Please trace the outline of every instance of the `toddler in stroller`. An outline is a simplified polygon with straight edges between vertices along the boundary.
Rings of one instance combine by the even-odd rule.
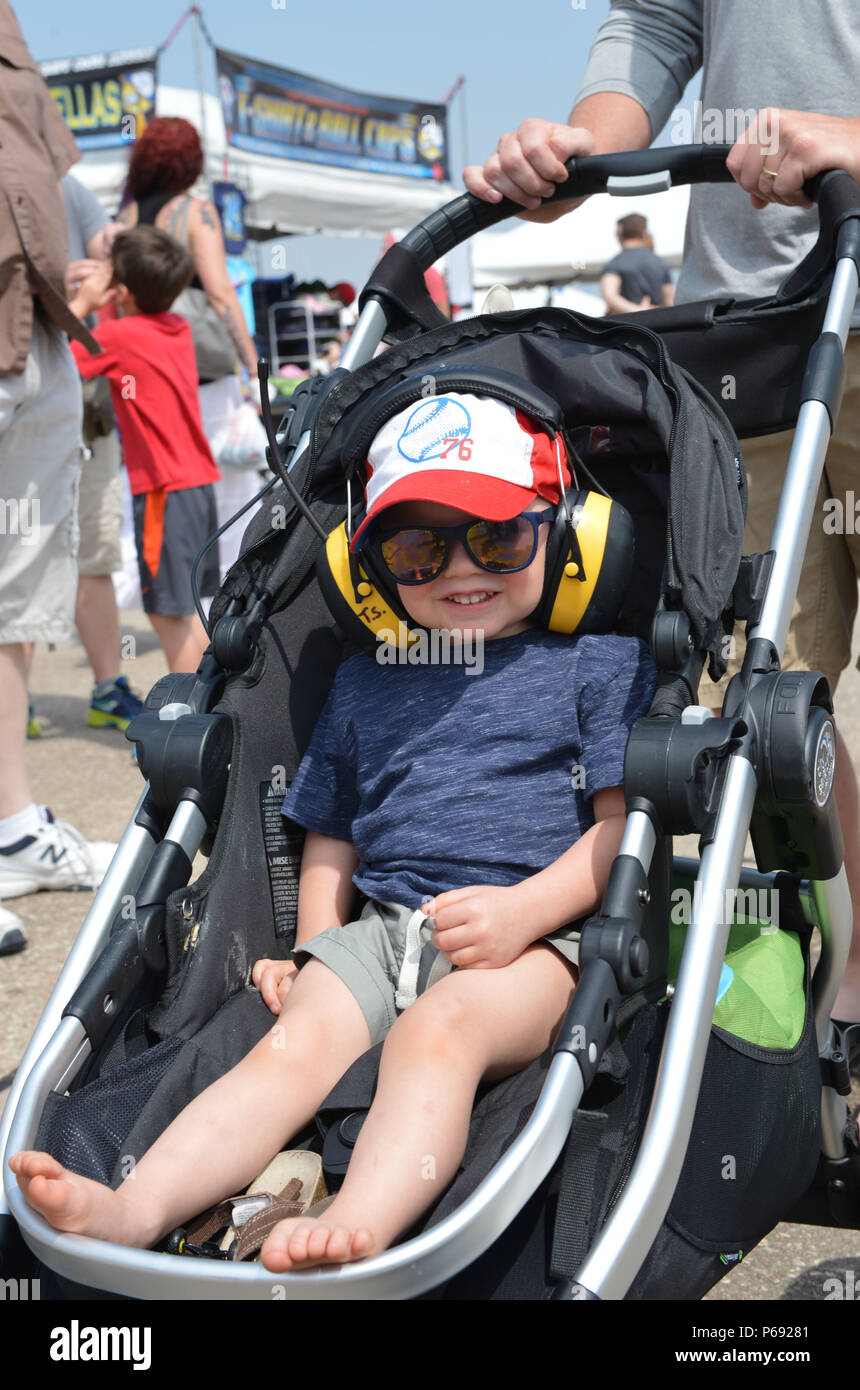
[[[368,456],[367,511],[350,544],[383,565],[415,630],[448,635],[439,660],[417,661],[414,649],[393,662],[361,652],[344,661],[283,810],[307,830],[301,873],[295,958],[257,961],[252,978],[279,1022],[241,1062],[184,1108],[116,1191],[71,1172],[44,1153],[20,1152],[10,1162],[27,1200],[57,1229],[149,1247],[179,1223],[245,1185],[312,1116],[338,1079],[368,1047],[385,1038],[377,1090],[342,1187],[323,1217],[299,1215],[277,1225],[265,1239],[260,1259],[273,1272],[352,1260],[383,1250],[406,1232],[448,1186],[463,1156],[476,1089],[522,1069],[551,1045],[575,990],[579,922],[599,905],[624,829],[623,758],[630,727],[651,705],[656,675],[646,644],[635,636],[563,636],[534,624],[546,604],[548,540],[557,524],[569,525],[575,482],[560,436],[498,399],[451,392],[402,409],[379,430]],[[482,667],[457,660],[467,639],[481,643]],[[354,919],[355,888],[368,899],[359,919]]]
[[[283,1258],[277,1294],[292,1299],[415,1298],[699,1298],[784,1216],[855,1224],[860,1156],[845,1134],[846,1052],[829,1017],[848,947],[851,916],[832,788],[832,702],[815,673],[782,672],[778,665],[832,411],[836,411],[839,355],[857,288],[856,187],[831,174],[821,193],[822,236],[788,287],[793,297],[731,312],[706,301],[670,314],[664,329],[585,318],[558,308],[485,314],[439,325],[422,303],[423,268],[512,208],[477,210],[468,198],[429,218],[390,251],[368,287],[342,369],[298,392],[269,456],[279,478],[209,616],[211,648],[197,673],[158,682],[132,734],[148,786],[23,1061],[0,1129],[4,1155],[46,1151],[68,1170],[141,1200],[139,1185],[174,1120],[272,1029],[271,1007],[292,969],[257,964],[294,947],[300,830],[279,812],[291,780],[315,835],[355,849],[378,905],[401,904],[408,939],[363,996],[384,1026],[408,998],[421,997],[396,1020],[386,1049],[455,990],[491,989],[526,962],[551,962],[554,996],[542,999],[537,1050],[572,997],[551,1048],[497,1085],[480,1088],[461,1168],[446,1189],[439,1117],[418,1111],[414,1079],[399,1103],[407,1181],[389,1177],[379,1219],[364,1204],[354,1218],[378,1246],[392,1239],[389,1211],[411,1183],[427,1209],[407,1238],[383,1252],[305,1272]],[[56,1228],[26,1200],[17,1159],[0,1230],[19,1269],[35,1258],[64,1283],[133,1297],[272,1299],[270,1268],[243,1260],[180,1258]],[[243,1125],[247,1097],[206,1136],[199,1167],[185,1180],[180,1211],[197,1210],[256,1171],[299,1121],[283,1114],[273,1127],[268,1112],[284,1087],[259,1085],[260,1125]],[[773,555],[741,557],[746,486],[736,435],[767,404],[769,429],[799,419]],[[379,1046],[358,1058],[293,1143],[311,1150],[335,1188],[368,1146]],[[590,835],[613,838],[611,809],[592,833],[592,819],[621,779],[610,721],[631,724],[623,768],[627,828],[608,876],[595,853],[588,867],[599,906],[580,929],[574,988],[567,880],[552,916],[542,890]],[[521,904],[516,962],[437,978],[465,945],[445,907],[462,907],[475,883]],[[324,786],[342,758],[411,836],[399,863],[383,815],[313,822],[321,791],[312,763],[297,776],[333,680],[325,723],[342,721],[342,747],[320,736]],[[467,1046],[460,1037],[465,1011],[415,1038],[415,1074],[436,1063],[445,1103],[470,1049],[479,1060],[493,1035],[513,1045],[526,992],[502,999]],[[727,150],[656,150],[578,162],[576,194],[666,170],[684,181],[724,178]],[[546,575],[538,606],[506,609],[478,664],[423,668],[434,607],[462,640],[489,629],[495,595]],[[529,448],[497,450],[481,468],[465,396],[516,406],[531,423]],[[718,719],[695,703],[704,663],[724,668],[724,640],[744,617],[753,626],[743,668]],[[758,383],[763,362],[785,347],[768,401],[760,390],[718,406],[722,365],[729,349]],[[276,1130],[237,1178],[208,1193],[201,1185],[242,1128]],[[650,637],[658,689],[644,718],[633,719],[640,692],[615,637]],[[269,1038],[269,1075],[299,1078],[323,1056],[324,1014],[310,1042],[278,1049]],[[699,832],[701,861],[674,861],[691,910],[669,931],[673,836]],[[353,486],[385,424],[410,406],[369,478],[370,520],[360,533]],[[546,440],[563,445],[580,487],[540,486],[534,470]],[[404,458],[424,480],[478,476],[482,493],[402,493]],[[287,1019],[324,968],[304,927],[299,940],[309,959],[285,999]],[[339,937],[341,960],[363,981],[363,931],[384,940],[371,918]],[[765,911],[732,925],[735,884],[771,895]],[[485,500],[505,484],[524,491],[496,521]],[[363,1040],[377,1036],[351,987],[342,986]],[[584,521],[595,498],[605,526],[592,550]],[[433,740],[434,720],[452,733],[453,766]],[[348,683],[363,669],[368,680],[359,717]],[[813,341],[824,321],[808,380],[797,343]],[[809,939],[813,923],[823,940],[809,989]],[[416,843],[464,869],[451,881]],[[378,864],[407,871],[399,887],[372,876]],[[344,643],[379,654],[379,664],[344,658]],[[352,1180],[345,1179],[327,1220],[339,1219]],[[611,707],[626,675],[630,710]],[[749,829],[758,871],[742,868]],[[461,822],[492,852],[475,856]],[[331,877],[347,894],[353,861]],[[482,785],[485,757],[505,760]],[[481,703],[493,688],[506,695],[497,709]],[[553,681],[535,677],[552,653]],[[210,857],[192,882],[199,847]]]

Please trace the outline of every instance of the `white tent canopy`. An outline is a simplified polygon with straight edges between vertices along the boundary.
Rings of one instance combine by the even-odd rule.
[[[669,265],[680,265],[690,188],[685,186],[638,198],[598,195],[554,223],[540,224],[514,219],[477,235],[472,242],[473,279],[477,289],[500,281],[512,288],[536,285],[558,285],[577,280],[596,280],[607,261],[620,249],[614,227],[619,218],[636,211],[646,216],[656,251]]]
[[[158,84],[156,100],[156,114],[185,117],[201,131],[207,156],[206,170],[209,180],[226,179],[236,184],[247,196],[246,221],[249,227],[296,233],[383,234],[395,226],[412,226],[458,193],[451,184],[384,174],[371,174],[346,168],[247,153],[228,146],[220,100],[207,93],[202,98],[197,91]],[[89,150],[71,172],[96,194],[108,212],[115,213],[124,183],[127,163],[125,149]]]

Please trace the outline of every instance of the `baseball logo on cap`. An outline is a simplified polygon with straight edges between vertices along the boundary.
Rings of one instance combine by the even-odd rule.
[[[406,459],[416,463],[442,456],[444,446],[458,439],[469,437],[472,425],[470,413],[460,402],[449,397],[437,397],[424,401],[411,413],[397,441],[398,452]]]
[[[569,468],[559,439],[516,407],[491,397],[454,393],[427,398],[396,413],[379,430],[367,454],[366,513],[350,543],[354,551],[361,547],[370,522],[384,510],[400,502],[417,501],[436,503],[492,520],[507,520],[529,506],[538,495],[556,504],[563,489],[562,467]]]

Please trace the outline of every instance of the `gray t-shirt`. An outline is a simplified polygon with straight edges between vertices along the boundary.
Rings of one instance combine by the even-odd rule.
[[[312,831],[352,842],[361,860],[353,881],[370,898],[416,907],[441,891],[478,884],[510,886],[554,863],[594,822],[592,797],[598,789],[620,785],[629,726],[649,708],[655,685],[655,668],[646,644],[636,638],[607,635],[572,638],[536,629],[484,643],[482,671],[458,664],[384,665],[361,653],[343,663],[283,807],[284,813]]]
[[[692,76],[702,66],[701,131],[683,132],[678,122],[679,143],[733,141],[741,135],[752,112],[771,106],[851,118],[857,114],[860,73],[860,3],[856,0],[723,0],[612,0],[611,10],[596,37],[577,100],[604,90],[626,93],[642,105],[650,117],[653,139],[669,120]],[[736,297],[755,297],[773,292],[809,250],[817,234],[817,212],[773,205],[756,212],[744,191],[732,183],[692,187],[683,264],[675,295],[678,302],[730,293]]]
[[[86,247],[91,238],[107,224],[109,219],[95,195],[71,174],[66,174],[61,181],[65,201],[70,263],[87,257]]]

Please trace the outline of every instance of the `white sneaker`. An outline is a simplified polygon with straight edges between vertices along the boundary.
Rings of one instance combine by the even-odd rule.
[[[89,842],[68,822],[54,819],[46,807],[43,813],[47,818],[35,834],[28,835],[6,847],[0,846],[0,899],[10,899],[42,890],[92,890],[99,886],[118,846],[107,842]]]
[[[512,311],[515,307],[513,297],[507,286],[497,283],[490,287],[480,311],[481,315]]]
[[[27,938],[23,928],[23,924],[17,916],[0,905],[0,956],[9,955],[25,949],[27,942]]]

